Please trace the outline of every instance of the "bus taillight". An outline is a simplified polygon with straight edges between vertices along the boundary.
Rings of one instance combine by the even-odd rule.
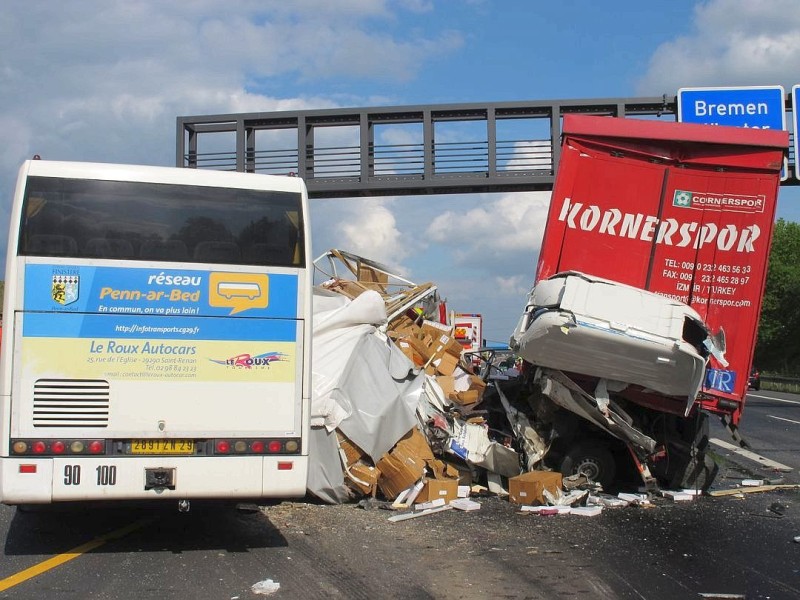
[[[283,439],[224,439],[219,439],[213,440],[213,450],[216,455],[247,455],[270,454],[293,454],[299,452],[300,444],[298,440],[292,439],[287,440]]]
[[[105,440],[78,440],[58,439],[54,440],[42,439],[24,439],[20,440],[11,440],[11,455],[21,455],[52,456],[74,454],[84,454],[86,453],[98,455],[106,454],[106,445]]]

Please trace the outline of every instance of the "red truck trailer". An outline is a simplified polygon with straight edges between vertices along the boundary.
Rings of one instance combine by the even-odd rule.
[[[788,132],[579,115],[564,116],[561,155],[536,275],[536,284],[572,273],[597,287],[612,282],[654,294],[667,302],[627,291],[614,291],[620,303],[631,298],[631,310],[619,305],[605,307],[616,315],[644,314],[637,308],[648,304],[650,322],[662,327],[667,320],[685,319],[686,324],[673,341],[706,361],[689,397],[669,395],[668,377],[686,376],[671,368],[672,357],[665,351],[656,358],[665,386],[636,384],[636,378],[625,379],[623,354],[612,377],[616,383],[602,392],[638,435],[601,427],[627,443],[642,467],[653,466],[663,482],[686,485],[685,469],[696,467],[707,440],[706,412],[718,414],[737,438],[754,350],[776,208],[780,172],[789,141]],[[567,376],[574,394],[586,393],[594,398],[601,375],[576,372]],[[531,293],[523,326],[514,334],[518,341],[545,307],[537,306]],[[607,337],[624,342],[626,324],[607,322]],[[571,288],[584,309],[591,309],[588,284]],[[534,351],[535,341],[529,345],[533,363],[547,368],[548,350]],[[598,421],[608,418],[608,403],[601,398]],[[669,473],[657,462],[665,457],[674,461]],[[568,464],[581,460],[566,446],[563,455],[573,454]],[[648,343],[666,345],[662,338],[652,336]],[[637,344],[649,334],[640,330]],[[587,345],[574,352],[592,351]],[[557,364],[559,374],[569,369]]]

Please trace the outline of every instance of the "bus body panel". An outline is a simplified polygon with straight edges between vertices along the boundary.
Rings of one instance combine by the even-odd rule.
[[[304,495],[306,487],[307,457],[211,457],[200,460],[192,457],[103,458],[67,457],[35,460],[10,458],[0,461],[0,483],[4,491],[3,501],[8,504],[28,503],[37,504],[64,501],[112,500],[160,500],[280,497],[296,497]],[[175,469],[175,489],[145,489],[145,474],[147,469]],[[37,467],[35,472],[19,472],[33,464]],[[291,469],[285,468],[288,463],[293,464]]]

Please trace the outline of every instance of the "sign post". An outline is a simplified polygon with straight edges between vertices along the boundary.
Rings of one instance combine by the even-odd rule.
[[[800,180],[800,163],[798,163],[798,151],[800,148],[800,141],[798,138],[798,132],[800,132],[800,115],[798,115],[798,110],[800,110],[800,85],[795,84],[792,88],[791,94],[793,119],[794,143],[794,164],[795,178]]]

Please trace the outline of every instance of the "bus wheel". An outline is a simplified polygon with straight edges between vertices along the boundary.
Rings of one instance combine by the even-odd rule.
[[[565,476],[578,474],[586,476],[590,480],[601,484],[607,490],[613,482],[616,474],[616,465],[614,457],[606,446],[599,442],[583,442],[573,448],[564,456],[558,470]]]

